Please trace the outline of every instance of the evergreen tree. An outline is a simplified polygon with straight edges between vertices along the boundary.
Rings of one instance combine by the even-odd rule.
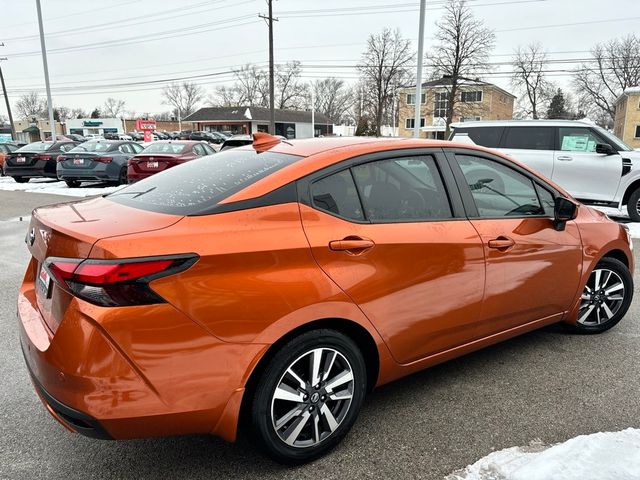
[[[549,107],[547,111],[547,119],[569,119],[571,116],[570,112],[568,112],[566,108],[564,95],[560,87],[552,98]]]

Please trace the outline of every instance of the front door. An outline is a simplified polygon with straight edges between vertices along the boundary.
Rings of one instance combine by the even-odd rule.
[[[559,127],[559,139],[555,154],[554,170],[552,178],[555,182],[577,198],[589,200],[613,201],[622,177],[623,162],[620,154],[608,155],[596,153],[596,144],[608,142],[588,127]]]
[[[575,222],[568,222],[564,231],[557,231],[553,224],[554,191],[541,181],[503,160],[476,152],[460,150],[450,156],[453,168],[459,167],[457,174],[472,224],[482,239],[486,260],[486,286],[479,335],[485,336],[541,319],[560,320],[569,308],[577,290],[581,272],[582,257],[580,236]]]
[[[482,244],[476,231],[466,218],[455,217],[439,165],[448,168],[440,150],[428,154],[411,156],[389,153],[385,159],[354,164],[348,161],[327,173],[321,173],[299,187],[308,193],[308,205],[301,204],[303,225],[315,259],[324,271],[362,310],[385,340],[396,360],[401,363],[407,363],[474,339],[483,295],[485,270]],[[448,169],[448,177],[453,184],[452,174]]]

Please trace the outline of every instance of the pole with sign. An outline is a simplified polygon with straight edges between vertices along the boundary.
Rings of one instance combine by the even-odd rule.
[[[141,130],[144,134],[144,142],[152,142],[152,135],[151,137],[152,132],[156,130],[156,121],[153,119],[136,119],[136,130]]]

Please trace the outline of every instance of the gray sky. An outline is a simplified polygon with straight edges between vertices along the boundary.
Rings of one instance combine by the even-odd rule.
[[[125,100],[127,111],[156,113],[170,109],[161,103],[161,90],[167,79],[204,75],[194,80],[211,93],[219,85],[232,82],[229,70],[247,63],[267,64],[267,26],[256,15],[266,12],[266,0],[109,0],[41,0],[45,27],[54,105],[92,109],[103,104],[108,96]],[[387,27],[397,28],[417,47],[418,1],[400,0],[276,0],[273,13],[280,19],[275,25],[275,62],[300,60],[304,67],[304,81],[333,76],[352,82],[358,77],[354,66],[360,57],[368,35]],[[469,0],[475,14],[496,32],[496,46],[491,62],[508,62],[515,47],[539,41],[554,59],[584,59],[595,43],[640,31],[640,0]],[[2,64],[12,105],[26,91],[35,89],[44,97],[44,81],[36,14],[35,0],[0,0],[0,44],[0,57],[9,57]],[[442,0],[427,0],[426,46],[431,45],[436,21],[442,14]],[[512,91],[506,74],[510,66],[496,66],[495,73],[484,78]],[[570,86],[570,75],[560,71],[551,78],[565,89]],[[576,63],[560,63],[548,68],[566,70],[576,67]],[[7,114],[3,101],[0,114]]]

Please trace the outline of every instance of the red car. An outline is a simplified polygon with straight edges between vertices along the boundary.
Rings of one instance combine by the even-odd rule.
[[[206,142],[198,141],[173,141],[170,140],[154,142],[148,146],[140,153],[130,159],[128,165],[128,179],[129,183],[133,183],[159,172],[191,160],[216,153]]]

